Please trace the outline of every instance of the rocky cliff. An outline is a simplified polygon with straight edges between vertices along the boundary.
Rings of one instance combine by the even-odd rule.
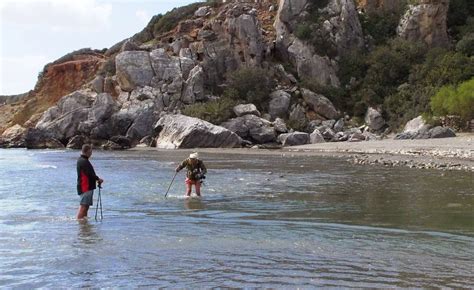
[[[277,142],[279,134],[287,132],[283,119],[311,133],[321,133],[322,138],[295,138],[299,140],[325,140],[348,139],[353,133],[362,134],[361,130],[343,131],[344,121],[340,112],[328,98],[304,88],[299,81],[306,81],[325,87],[339,87],[341,83],[338,74],[340,60],[345,54],[366,48],[366,41],[358,15],[362,6],[369,10],[396,9],[401,5],[396,1],[359,1],[358,6],[351,0],[264,0],[260,1],[236,0],[222,2],[198,3],[177,9],[163,16],[155,16],[144,30],[104,51],[86,49],[77,51],[47,65],[39,77],[36,87],[25,99],[13,105],[5,105],[0,108],[2,115],[0,132],[16,124],[31,129],[24,132],[16,127],[14,132],[22,132],[27,147],[77,147],[84,142],[92,142],[113,148],[124,148],[139,144],[154,145],[161,140],[154,129],[155,125],[166,116],[180,112],[188,106],[218,99],[228,84],[229,75],[241,68],[263,68],[275,82],[264,113],[250,113],[253,117],[239,116],[225,126],[241,137],[242,144]],[[426,3],[411,7],[400,23],[399,35],[407,39],[424,41],[431,45],[443,44],[446,40],[446,0],[436,3]],[[167,129],[167,143],[182,144],[172,139],[174,134]],[[186,147],[198,146],[186,136],[180,136],[186,139]],[[208,129],[228,136],[232,135],[221,129]],[[194,130],[182,130],[193,136],[200,136]],[[369,126],[365,130],[382,131],[383,126],[374,129]],[[246,127],[241,135],[236,128],[242,128]],[[236,139],[228,144],[235,146]],[[220,139],[208,136],[208,140]]]

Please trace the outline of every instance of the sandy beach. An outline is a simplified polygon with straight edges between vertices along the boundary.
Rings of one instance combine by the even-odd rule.
[[[399,140],[387,139],[375,141],[349,142],[331,142],[288,147],[280,149],[265,149],[243,148],[234,149],[224,148],[201,148],[197,150],[202,153],[219,151],[219,153],[240,154],[279,155],[285,155],[328,156],[342,158],[354,164],[367,164],[381,166],[405,166],[413,168],[431,168],[445,170],[457,170],[470,171],[474,172],[474,133],[463,133],[453,138],[409,140]],[[144,150],[144,148],[135,148],[134,150]],[[152,150],[158,150],[155,148],[149,148]],[[190,149],[184,151],[193,151]]]

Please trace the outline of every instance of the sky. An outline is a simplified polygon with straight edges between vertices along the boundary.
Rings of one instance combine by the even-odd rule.
[[[8,95],[24,93],[34,88],[38,74],[46,64],[55,60],[70,52],[83,48],[101,49],[110,47],[114,44],[142,30],[153,16],[160,13],[164,13],[174,8],[201,1],[196,0],[53,0],[0,0],[0,95]]]

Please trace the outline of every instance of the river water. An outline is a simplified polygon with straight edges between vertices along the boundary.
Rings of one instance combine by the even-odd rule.
[[[104,218],[100,223],[94,220],[96,198],[87,222],[77,222],[74,217],[78,206],[75,165],[79,151],[23,150],[0,150],[0,287],[30,288],[35,287],[168,287],[172,288],[217,287],[312,288],[319,286],[356,287],[474,287],[474,182],[472,173],[412,169],[356,166],[342,160],[323,157],[247,155],[209,153],[201,154],[209,170],[201,199],[184,199],[184,171],[178,174],[166,200],[164,194],[173,176],[176,165],[190,153],[185,151],[151,151],[105,152],[95,151],[91,159],[99,176],[105,179],[102,197]]]

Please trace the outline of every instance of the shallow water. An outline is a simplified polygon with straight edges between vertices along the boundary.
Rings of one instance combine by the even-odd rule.
[[[0,286],[24,288],[39,287],[106,287],[147,286],[180,288],[203,287],[240,287],[311,288],[315,286],[362,287],[472,287],[474,283],[474,175],[467,172],[446,172],[414,169],[354,166],[340,159],[308,157],[241,155],[201,154],[209,170],[203,191],[204,199],[184,199],[184,171],[178,175],[166,200],[164,194],[173,176],[175,166],[189,153],[184,151],[108,152],[95,151],[91,160],[98,174],[106,180],[102,194],[104,219],[101,223],[94,220],[95,206],[90,210],[88,222],[79,222],[74,219],[78,205],[75,164],[79,151],[0,150]]]

